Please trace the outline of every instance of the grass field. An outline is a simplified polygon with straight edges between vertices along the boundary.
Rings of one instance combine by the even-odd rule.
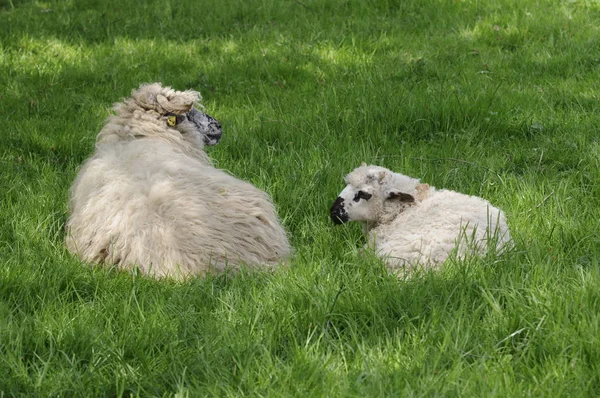
[[[0,1],[0,396],[478,396],[600,396],[600,168],[598,130],[600,113],[600,5],[597,1],[469,0],[228,0],[191,2],[128,0]],[[207,111],[224,124],[223,142],[207,151],[219,166],[271,193],[297,252],[290,268],[271,273],[243,273],[173,283],[82,264],[67,253],[63,243],[68,189],[80,165],[92,152],[95,138],[112,106],[143,81],[201,90]],[[482,196],[505,210],[517,246],[502,257],[448,262],[444,270],[405,281],[395,279],[375,257],[358,253],[364,242],[359,225],[333,226],[327,210],[343,186],[342,176],[363,161],[378,164],[442,187]]]

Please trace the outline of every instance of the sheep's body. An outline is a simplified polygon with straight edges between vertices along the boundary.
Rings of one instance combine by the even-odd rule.
[[[367,214],[361,220],[369,243],[380,257],[393,269],[420,264],[436,267],[443,263],[455,248],[460,258],[470,254],[483,255],[490,249],[500,252],[510,243],[510,232],[503,212],[484,199],[448,190],[438,190],[426,184],[420,184],[419,180],[404,176],[376,166],[363,166],[352,172],[346,179],[348,185],[339,197],[331,211],[332,218],[347,221],[353,220],[353,214]],[[355,200],[359,190],[371,196],[366,200]],[[356,195],[350,204],[344,204],[352,195]]]
[[[136,266],[144,273],[155,276],[184,277],[190,275],[202,275],[210,271],[221,271],[227,267],[236,268],[240,265],[271,267],[284,260],[291,253],[287,238],[269,196],[254,186],[212,166],[196,140],[190,146],[172,129],[165,129],[163,119],[154,124],[151,116],[150,125],[157,132],[149,134],[152,129],[144,128],[145,121],[140,125],[140,118],[118,117],[119,125],[109,123],[102,131],[117,131],[109,138],[101,132],[96,151],[80,170],[71,190],[71,215],[67,225],[67,247],[86,261],[111,263],[127,269]],[[146,135],[141,139],[123,139],[123,132],[132,130]]]

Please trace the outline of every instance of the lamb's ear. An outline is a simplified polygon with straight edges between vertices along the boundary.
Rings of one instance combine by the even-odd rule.
[[[411,203],[415,202],[415,198],[411,195],[400,191],[396,189],[391,189],[386,191],[386,199],[393,200],[399,200],[400,202]]]
[[[367,165],[366,162],[363,161],[363,163],[362,161],[360,166],[363,167]]]

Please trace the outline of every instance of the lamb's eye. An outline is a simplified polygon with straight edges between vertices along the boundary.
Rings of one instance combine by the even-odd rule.
[[[355,202],[359,202],[360,198],[361,199],[369,200],[372,196],[372,194],[370,194],[361,190],[362,191],[358,191],[353,199]]]

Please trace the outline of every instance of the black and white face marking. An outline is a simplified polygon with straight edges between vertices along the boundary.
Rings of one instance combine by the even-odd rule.
[[[344,208],[344,198],[338,197],[330,209],[330,217],[334,223],[337,225],[345,223],[349,221],[348,215]]]
[[[330,210],[330,217],[334,223],[339,224],[351,221],[370,221],[373,208],[369,203],[369,201],[374,195],[368,191],[370,187],[357,188],[349,184],[339,195]]]
[[[403,192],[405,189],[410,192],[415,191],[414,187],[420,181],[399,174],[395,174],[388,170],[377,166],[367,166],[363,164],[345,177],[347,185],[340,193],[330,209],[330,217],[335,224],[341,224],[349,221],[378,222],[389,212],[399,212],[415,204],[415,197],[408,193]]]
[[[192,142],[201,147],[205,145],[210,146],[216,145],[220,141],[222,134],[222,128],[220,124],[217,120],[195,108],[191,108],[189,111],[181,115],[167,114],[167,125],[179,131],[182,135],[184,139]]]
[[[361,199],[368,200],[372,197],[372,194],[366,192],[361,190],[359,190],[356,194],[353,199],[354,202],[359,202]]]

